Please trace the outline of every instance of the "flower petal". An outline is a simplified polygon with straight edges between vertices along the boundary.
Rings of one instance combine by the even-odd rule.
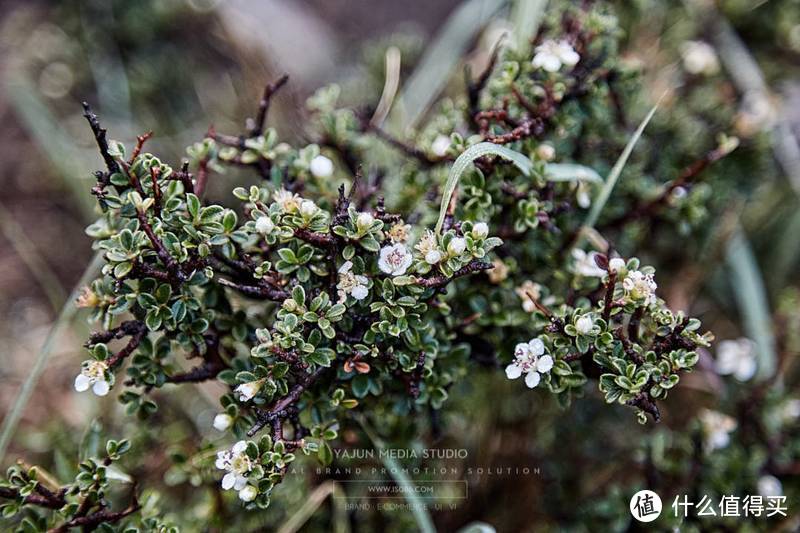
[[[75,379],[74,386],[75,390],[79,392],[83,392],[87,390],[91,384],[90,378],[82,374],[78,374]]]
[[[243,476],[239,475],[240,476],[236,476],[233,488],[238,491],[243,489],[247,484],[247,478]]]
[[[539,384],[540,380],[540,375],[534,371],[530,371],[526,376],[525,381],[526,385],[530,388],[535,388]]]
[[[236,474],[229,472],[222,478],[221,485],[224,490],[228,490],[232,488],[236,481]]]
[[[517,365],[512,363],[506,367],[505,372],[508,379],[516,379],[520,377],[522,373],[521,368]]]
[[[554,364],[552,357],[548,355],[544,355],[538,359],[536,363],[536,367],[537,371],[541,373],[545,373],[549,372],[552,368]]]
[[[542,340],[538,338],[536,338],[529,341],[528,345],[530,349],[531,354],[535,356],[539,356],[543,354],[545,350],[544,344]]]
[[[238,454],[244,452],[247,447],[247,443],[243,440],[241,440],[234,444],[232,448],[232,452],[236,454]]]
[[[94,393],[98,396],[103,396],[107,395],[110,389],[110,386],[108,382],[104,380],[98,380],[93,384],[92,389]]]

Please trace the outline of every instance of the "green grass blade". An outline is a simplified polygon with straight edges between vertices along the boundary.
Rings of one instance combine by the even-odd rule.
[[[440,211],[435,230],[437,234],[441,232],[442,226],[453,194],[463,173],[468,169],[474,160],[489,155],[502,157],[512,162],[526,176],[530,175],[534,164],[524,155],[501,145],[488,142],[483,142],[471,146],[458,157],[451,167],[444,189],[440,206]],[[545,172],[545,178],[550,181],[562,182],[579,180],[594,182],[602,182],[602,178],[593,170],[585,166],[574,164],[547,164]]]
[[[12,407],[4,419],[0,433],[0,462],[2,462],[14,431],[40,377],[46,366],[56,342],[62,329],[70,322],[76,311],[75,301],[82,287],[88,284],[97,273],[103,262],[103,254],[98,252],[87,267],[66,302],[63,306],[44,343],[31,370],[19,391]]]
[[[777,360],[775,339],[771,327],[772,321],[767,297],[762,276],[750,245],[740,228],[733,236],[728,244],[726,261],[729,268],[730,281],[741,317],[745,334],[756,343],[758,367],[757,375],[758,379],[768,379],[774,375],[777,365]]]
[[[446,85],[454,68],[460,63],[475,35],[489,20],[492,15],[504,4],[506,0],[468,0],[460,5],[448,19],[443,29],[428,49],[409,79],[401,95],[397,111],[402,113],[397,131],[403,136],[408,128],[413,128]]]
[[[610,172],[603,186],[599,192],[597,197],[593,202],[592,207],[584,223],[584,228],[593,228],[606,204],[620,176],[622,171],[634,148],[644,131],[647,125],[654,115],[660,103],[660,98],[640,124],[629,140],[623,151]]]
[[[513,40],[515,48],[520,54],[525,54],[530,47],[532,38],[536,36],[547,5],[547,0],[517,0],[514,4],[511,19],[514,25],[514,31]]]

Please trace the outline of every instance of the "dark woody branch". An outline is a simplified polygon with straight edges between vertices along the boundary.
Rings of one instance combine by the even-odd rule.
[[[416,277],[417,284],[429,288],[438,288],[446,285],[455,279],[480,271],[493,269],[493,264],[475,260],[460,269],[454,272],[452,276],[448,277],[443,275],[437,275],[427,278]]]
[[[91,128],[100,151],[109,173],[112,174],[120,171],[119,165],[110,154],[107,139],[107,130],[100,126],[97,115],[91,109],[87,102],[82,102],[84,112],[84,116],[87,120]]]
[[[258,409],[256,412],[256,423],[247,431],[247,436],[252,437],[268,424],[273,424],[273,420],[280,420],[289,417],[291,413],[290,406],[298,400],[304,391],[320,377],[325,371],[326,367],[320,367],[311,374],[306,374],[299,382],[294,385],[287,395],[278,400],[268,409]]]

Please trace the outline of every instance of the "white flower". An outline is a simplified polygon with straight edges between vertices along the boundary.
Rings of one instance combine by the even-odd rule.
[[[771,475],[765,475],[758,478],[757,487],[758,492],[761,496],[768,497],[783,496],[783,489],[782,484],[779,479]]]
[[[247,443],[244,441],[238,441],[231,449],[218,452],[215,464],[216,468],[227,471],[221,482],[221,486],[225,490],[233,489],[241,492],[248,485],[246,475],[252,470],[253,466],[251,459],[246,453]]]
[[[555,72],[561,69],[562,65],[570,67],[575,65],[580,61],[580,56],[567,41],[561,40],[557,42],[553,40],[549,40],[536,47],[535,51],[535,55],[532,61],[532,65],[537,68],[542,68],[549,72]]]
[[[535,338],[526,343],[519,343],[515,348],[515,360],[505,368],[507,379],[516,379],[525,374],[525,383],[530,388],[535,388],[539,383],[541,379],[541,375],[548,373],[552,368],[554,363],[551,355],[545,355],[545,347],[543,342],[540,338]]]
[[[303,200],[300,204],[300,212],[303,216],[307,217],[311,217],[315,215],[319,209],[313,201],[309,200]]]
[[[736,420],[729,416],[718,412],[706,409],[702,409],[699,417],[703,431],[706,449],[710,452],[716,449],[720,449],[726,447],[730,441],[730,433],[736,429],[737,425]]]
[[[466,247],[466,240],[461,237],[454,237],[449,243],[447,247],[448,252],[452,255],[456,256],[461,254],[465,251]]]
[[[681,44],[680,50],[685,70],[692,74],[700,74],[713,75],[719,71],[719,63],[716,52],[712,46],[705,42],[701,41],[687,41]]]
[[[576,322],[575,327],[578,333],[582,335],[586,335],[590,333],[594,325],[594,321],[590,314],[581,316]]]
[[[443,135],[438,135],[433,142],[431,147],[432,151],[436,156],[441,157],[445,156],[451,144],[451,140],[449,136]]]
[[[234,391],[237,395],[237,399],[241,402],[245,402],[250,400],[257,395],[264,383],[264,379],[260,379],[255,381],[244,383],[236,387]]]
[[[252,485],[247,485],[240,490],[238,494],[240,499],[245,502],[250,502],[254,500],[258,495],[258,491],[256,487]]]
[[[299,196],[283,188],[282,188],[273,192],[273,200],[281,207],[284,212],[291,213],[295,212],[299,207],[301,200]]]
[[[360,212],[357,217],[356,224],[357,229],[363,231],[369,229],[372,224],[375,220],[372,214],[364,212]]]
[[[652,274],[645,274],[637,270],[629,271],[623,282],[623,287],[627,296],[634,301],[646,305],[646,306],[656,302],[655,291],[657,287]]]
[[[99,396],[103,396],[107,395],[110,389],[110,385],[106,378],[106,374],[108,367],[106,363],[101,361],[91,360],[83,362],[81,373],[76,376],[74,384],[75,390],[79,392],[85,392],[91,385],[93,393]]]
[[[322,155],[318,155],[312,159],[309,165],[309,169],[314,176],[318,178],[324,178],[329,177],[333,174],[334,168],[332,161],[328,158]]]
[[[619,272],[626,267],[626,262],[624,259],[616,257],[618,258],[613,258],[609,260],[609,272]]]
[[[395,276],[403,275],[412,263],[412,255],[403,243],[396,243],[398,244],[384,246],[380,251],[378,266],[382,272]]]
[[[256,220],[255,227],[258,232],[262,234],[267,235],[271,233],[275,230],[275,225],[269,216],[261,216]]]
[[[472,236],[478,239],[482,239],[486,238],[489,232],[488,224],[484,222],[478,222],[473,226],[472,231]]]
[[[746,338],[740,338],[736,340],[729,340],[721,341],[717,347],[716,370],[721,375],[732,375],[739,381],[747,381],[754,376],[757,368],[754,342]]]
[[[554,160],[556,156],[556,152],[555,148],[551,145],[547,143],[543,143],[538,145],[535,151],[538,158],[545,162],[549,162]]]
[[[431,230],[427,230],[425,234],[420,238],[419,242],[415,245],[415,249],[419,251],[425,257],[430,251],[439,250],[438,240],[435,234]]]
[[[337,288],[340,302],[346,299],[348,294],[357,300],[362,300],[368,296],[368,277],[361,275],[357,275],[352,272],[353,262],[347,261],[338,269],[338,275],[339,273]]]
[[[440,262],[442,258],[442,253],[438,250],[431,250],[426,253],[424,258],[427,263],[431,265],[434,265]]]
[[[522,301],[522,307],[525,312],[531,313],[535,312],[537,308],[535,302],[541,298],[541,287],[540,285],[529,280],[525,280],[520,286],[515,288],[515,291]]]
[[[213,421],[213,427],[219,431],[224,431],[231,427],[233,423],[233,417],[225,413],[221,413],[216,415]]]
[[[598,252],[591,252],[587,254],[584,250],[577,248],[572,250],[572,255],[575,261],[574,268],[574,272],[579,275],[587,277],[603,277],[606,272],[596,264],[595,258],[598,256]]]

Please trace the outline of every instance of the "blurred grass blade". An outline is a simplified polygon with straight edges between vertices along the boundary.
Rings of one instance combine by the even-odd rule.
[[[749,243],[740,227],[732,237],[728,245],[726,258],[730,274],[730,281],[739,310],[745,334],[757,344],[758,370],[757,375],[759,379],[767,379],[774,375],[777,365],[777,357],[775,347],[775,340],[771,327],[771,316],[763,279]]]
[[[417,524],[419,531],[426,533],[435,533],[436,531],[434,524],[426,509],[425,505],[420,498],[415,490],[413,482],[409,479],[400,463],[390,454],[379,453],[386,448],[384,443],[369,426],[364,417],[359,417],[358,420],[363,429],[372,442],[385,466],[394,480],[403,490],[403,494],[410,507]]]
[[[55,312],[59,310],[64,303],[65,291],[55,273],[38,252],[35,245],[31,242],[23,229],[3,203],[0,203],[0,226],[5,237],[11,244],[17,254],[41,287]]]
[[[581,181],[598,183],[602,183],[603,179],[595,170],[585,166],[577,164],[566,163],[560,164],[555,163],[546,165],[546,177],[548,181],[558,182],[571,181]]]
[[[603,186],[599,192],[597,198],[593,201],[591,209],[584,223],[584,227],[589,228],[593,228],[597,221],[610,196],[633,149],[643,133],[647,125],[654,115],[660,103],[661,99],[659,99],[646,116],[629,140],[622,153],[611,170]]]
[[[547,0],[517,0],[514,4],[511,19],[514,25],[514,31],[513,40],[515,48],[520,54],[525,54],[530,47],[531,41],[537,33],[547,5]]]
[[[492,15],[504,4],[506,0],[467,0],[460,5],[448,19],[439,35],[429,47],[419,64],[410,77],[402,93],[397,111],[401,113],[399,126],[394,132],[404,135],[407,129],[415,127],[422,116],[445,86],[454,68],[458,65],[477,32],[487,23]]]
[[[87,267],[62,308],[56,320],[51,328],[34,364],[19,391],[12,407],[4,419],[0,433],[0,462],[2,462],[7,448],[21,416],[46,365],[61,331],[70,322],[76,311],[75,301],[82,287],[88,284],[99,270],[103,261],[103,252],[98,252]]]
[[[342,516],[339,511],[343,510],[342,506],[336,503],[336,499],[343,496],[342,490],[335,481],[329,480],[316,487],[308,496],[305,502],[298,511],[282,524],[277,533],[295,533],[303,527],[309,519],[325,500],[328,496],[332,496],[334,501],[333,505],[334,509],[334,533],[346,533],[349,529],[346,514]]]

